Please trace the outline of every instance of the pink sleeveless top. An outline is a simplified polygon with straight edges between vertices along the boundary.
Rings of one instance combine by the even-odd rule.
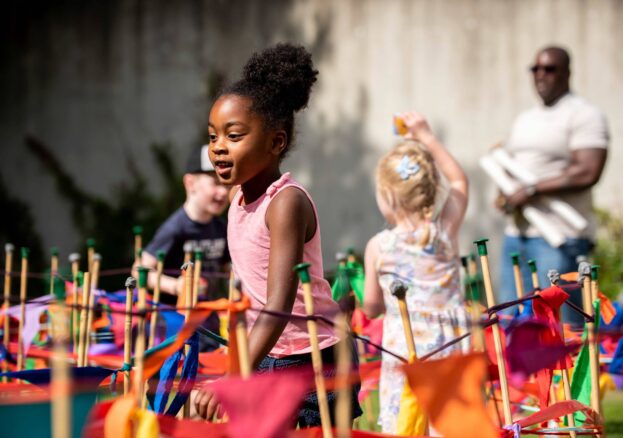
[[[311,240],[304,244],[303,261],[311,264],[310,271],[315,314],[325,316],[332,321],[339,310],[338,304],[332,300],[330,286],[323,276],[320,230],[315,206],[308,192],[299,184],[290,178],[290,173],[285,173],[267,189],[265,194],[249,205],[241,205],[242,190],[235,194],[228,212],[228,244],[235,276],[241,281],[242,292],[250,298],[251,308],[246,314],[248,328],[252,328],[259,314],[256,310],[264,309],[267,299],[267,280],[269,260],[270,238],[265,219],[266,212],[272,200],[279,192],[287,187],[295,187],[304,192],[312,204],[316,218],[317,228]],[[311,349],[306,320],[289,320],[282,334],[269,355],[277,358],[295,354],[310,353]],[[319,345],[322,350],[339,342],[333,328],[322,322],[318,322]],[[305,315],[303,291],[299,282],[292,314]]]

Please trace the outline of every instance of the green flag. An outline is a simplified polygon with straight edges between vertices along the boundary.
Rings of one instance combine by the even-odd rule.
[[[365,282],[365,278],[363,266],[359,263],[355,262],[349,262],[344,265],[338,266],[334,282],[332,286],[332,296],[335,301],[338,301],[347,296],[352,289],[359,303],[363,304]]]
[[[579,354],[575,364],[571,385],[571,395],[572,399],[576,400],[590,407],[591,392],[590,357],[588,341],[588,327],[586,324],[582,338],[584,344]],[[595,327],[595,331],[599,330],[600,312],[600,301],[596,300],[594,303]],[[587,418],[582,412],[576,412],[574,415],[576,426],[582,425]],[[565,425],[567,420],[565,419]]]

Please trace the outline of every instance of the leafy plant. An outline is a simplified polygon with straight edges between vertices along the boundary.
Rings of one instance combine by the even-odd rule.
[[[623,217],[610,211],[599,209],[597,211],[598,225],[597,242],[594,254],[594,259],[596,264],[600,265],[599,278],[600,290],[611,298],[616,298],[623,290]]]
[[[129,180],[112,189],[112,196],[108,199],[85,191],[63,167],[50,148],[41,141],[33,137],[26,137],[26,143],[29,149],[45,167],[55,181],[58,192],[70,205],[72,221],[80,235],[82,244],[80,248],[81,253],[86,253],[86,240],[94,237],[96,251],[102,255],[103,265],[110,268],[129,267],[134,259],[132,227],[137,224],[143,226],[143,236],[152,236],[160,224],[176,209],[184,202],[185,194],[182,182],[182,175],[175,168],[169,143],[153,143],[150,148],[159,176],[163,181],[164,192],[157,194],[152,193],[146,177],[130,157],[126,163],[129,170]],[[119,288],[120,284],[119,280],[102,278],[100,284],[104,289]]]

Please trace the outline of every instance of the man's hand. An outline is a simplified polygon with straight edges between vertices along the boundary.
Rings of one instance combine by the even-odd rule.
[[[204,387],[197,390],[197,393],[194,400],[195,408],[197,413],[201,418],[209,420],[213,418],[216,413],[219,417],[222,416],[222,410],[220,404],[217,400],[213,392],[208,389],[209,388]]]
[[[521,207],[527,203],[533,197],[534,193],[531,194],[527,188],[523,187],[510,196],[506,197],[506,207],[513,209]]]

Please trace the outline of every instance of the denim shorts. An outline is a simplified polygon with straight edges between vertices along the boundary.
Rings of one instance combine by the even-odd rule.
[[[567,239],[564,244],[557,248],[551,246],[542,238],[514,236],[506,235],[504,239],[501,264],[501,278],[497,300],[498,304],[516,299],[516,293],[512,263],[510,254],[516,252],[520,254],[520,263],[525,294],[529,293],[532,289],[531,275],[527,262],[530,258],[536,260],[540,287],[545,289],[550,284],[547,274],[548,270],[553,269],[557,270],[560,274],[577,271],[578,265],[576,258],[580,256],[588,256],[594,246],[589,239]],[[561,308],[563,321],[579,325],[584,324],[581,316],[565,305]],[[570,300],[582,308],[582,301],[581,292],[571,294]],[[512,308],[504,313],[513,313]]]
[[[292,355],[281,358],[274,358],[267,355],[261,362],[257,370],[258,373],[263,373],[284,370],[291,368],[311,368],[312,361],[310,352],[306,354]],[[321,424],[318,400],[316,390],[307,394],[304,399],[296,419],[293,419],[293,424],[296,423],[302,428],[320,426]],[[327,378],[333,378],[336,374],[335,363],[335,348],[333,346],[321,350],[322,359],[324,368],[323,375]],[[358,395],[361,385],[358,383],[352,386],[351,410],[353,420],[363,414],[358,401]],[[332,425],[335,425],[335,416],[336,394],[333,390],[327,393]],[[353,370],[358,370],[358,356],[352,343],[352,356]]]

